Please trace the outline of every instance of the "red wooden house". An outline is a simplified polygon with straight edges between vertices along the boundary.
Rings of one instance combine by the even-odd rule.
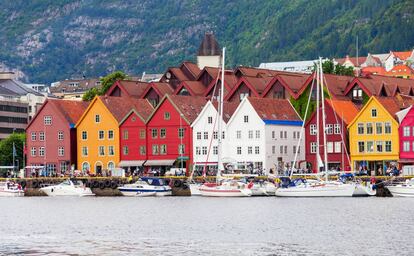
[[[175,165],[177,167],[190,168],[189,164],[193,162],[192,158],[193,154],[192,149],[192,129],[190,125],[197,117],[206,103],[205,97],[192,97],[176,95],[166,95],[148,119],[147,126],[147,160],[144,165],[151,170],[156,170],[164,172]]]
[[[327,141],[328,169],[340,167],[343,170],[350,170],[350,160],[347,152],[349,152],[347,125],[354,119],[358,112],[357,107],[349,100],[325,100],[326,128]],[[317,133],[316,110],[305,124],[305,144],[306,154],[305,158],[308,164],[308,167],[315,172],[318,170],[317,165],[316,153],[318,148],[317,143]],[[323,138],[322,112],[320,107],[319,109],[320,113],[320,123],[319,127],[320,137],[320,144],[319,149],[321,160],[324,155]]]
[[[127,168],[132,171],[138,169],[142,169],[143,164],[147,159],[147,145],[146,138],[147,140],[146,131],[146,123],[149,116],[150,116],[154,109],[149,101],[144,99],[141,99],[134,101],[135,103],[133,107],[120,123],[120,160],[119,167]]]
[[[118,80],[109,88],[105,95],[109,96],[126,97],[136,98],[140,98],[146,89],[147,89],[148,83],[144,82],[137,81],[119,80]]]
[[[27,127],[26,131],[27,151],[27,166],[41,166],[46,167],[47,174],[59,174],[69,171],[72,167],[76,169],[77,159],[76,149],[77,143],[75,125],[87,107],[87,102],[77,101],[63,100],[47,99]],[[38,169],[36,168],[28,168],[28,171]]]

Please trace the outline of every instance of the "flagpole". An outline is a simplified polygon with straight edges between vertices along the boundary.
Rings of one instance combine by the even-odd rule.
[[[15,144],[13,141],[13,147],[12,151],[13,159],[13,172],[17,171],[16,170],[15,167],[15,152],[16,154],[15,149]]]

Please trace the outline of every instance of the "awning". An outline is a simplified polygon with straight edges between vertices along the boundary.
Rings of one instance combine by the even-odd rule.
[[[122,160],[124,161],[120,161],[118,165],[119,167],[123,167],[138,166],[142,166],[144,164],[145,160]]]
[[[145,166],[172,166],[173,164],[176,160],[177,159],[170,159],[166,160],[148,160],[145,162]]]

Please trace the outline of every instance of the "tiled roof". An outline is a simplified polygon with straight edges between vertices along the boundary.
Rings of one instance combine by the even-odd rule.
[[[365,62],[367,57],[361,57],[355,58],[357,57],[352,57],[346,56],[348,57],[344,58],[335,59],[335,61],[342,65],[348,60],[355,66],[359,66]],[[358,59],[358,64],[357,62]]]
[[[145,90],[147,86],[147,83],[143,82],[135,81],[124,80],[120,80],[119,83],[127,92],[130,96],[135,98],[139,98]]]
[[[86,91],[92,88],[101,86],[100,85],[100,80],[97,78],[93,78],[89,79],[71,79],[59,81],[57,86],[50,87],[51,94],[52,93],[64,93],[81,92]]]
[[[141,97],[144,97],[147,92],[152,88],[158,93],[160,97],[162,97],[167,94],[172,94],[174,91],[172,87],[171,87],[169,83],[161,82],[152,82],[148,84],[146,90],[142,93]]]
[[[195,79],[198,80],[201,78],[202,74],[206,72],[214,79],[216,79],[218,74],[219,74],[220,70],[219,68],[211,67],[204,67],[200,72],[197,78]]]
[[[188,121],[190,125],[198,116],[201,112],[207,101],[204,97],[195,96],[189,97],[190,96],[173,95],[169,95],[168,97],[171,102],[175,105],[184,116],[187,121]]]
[[[226,84],[228,85],[230,89],[234,87],[236,84],[238,79],[237,78],[232,71],[226,70],[225,69],[224,79]]]
[[[378,97],[374,96],[381,104],[390,114],[391,116],[395,118],[395,114],[401,110],[400,107],[400,106],[395,97]]]
[[[401,88],[414,87],[414,80],[408,79],[399,78],[387,76],[373,75],[372,75],[368,77],[359,77],[358,80],[370,91],[372,95],[379,95],[381,86],[383,85],[385,86],[387,90],[391,90],[397,86],[401,89]]]
[[[234,72],[236,73],[238,71],[243,75],[241,76],[257,77],[261,77],[274,76],[280,74],[289,74],[290,72],[285,71],[281,71],[266,69],[259,68],[253,67],[240,66],[236,68]]]
[[[251,104],[261,119],[265,120],[292,121],[302,121],[293,107],[289,101],[285,99],[274,99],[264,98],[248,97],[248,99]]]
[[[414,70],[410,67],[406,65],[396,65],[389,71],[385,73],[386,75],[393,76],[403,76],[410,75],[414,74]]]
[[[359,111],[357,107],[349,100],[333,100],[327,99],[326,101],[332,108],[336,113],[336,115],[344,121],[345,125],[347,125],[355,118]]]
[[[413,51],[398,52],[392,51],[393,54],[401,60],[405,60],[407,59],[411,56],[412,52]]]
[[[384,75],[386,72],[384,67],[374,67],[368,66],[370,67],[365,67],[361,69],[361,72],[364,74],[373,74]]]
[[[145,120],[147,120],[152,113],[154,109],[150,102],[148,100],[144,99],[131,99],[132,104],[133,102],[133,107],[138,114]]]
[[[176,67],[173,67],[169,68],[169,70],[180,82],[185,80],[189,80],[192,78],[187,77],[181,69]]]
[[[259,96],[260,95],[264,92],[264,91],[267,85],[272,79],[272,77],[256,78],[258,77],[246,77],[248,76],[241,78],[243,79],[247,82],[255,89]]]
[[[119,124],[125,116],[129,111],[135,107],[135,103],[137,103],[137,99],[132,98],[128,97],[124,97],[104,96],[99,96],[100,99],[115,118]]]
[[[347,86],[352,80],[354,77],[347,76],[343,76],[328,74],[324,74],[324,78],[327,86],[332,97],[335,98],[339,98],[337,99],[343,98],[345,90]]]
[[[234,102],[224,101],[223,104],[223,120],[226,124],[228,122],[233,114],[236,110],[239,105],[239,102]],[[218,102],[216,101],[214,101],[213,104],[213,105],[218,111]]]
[[[206,87],[199,81],[184,81],[180,83],[182,84],[181,85],[194,94],[194,95],[191,96],[203,96],[206,90]],[[176,90],[175,94],[178,94],[182,87],[180,85]]]
[[[181,66],[181,68],[185,68],[184,67],[191,73],[192,73],[194,78],[198,77],[198,76],[201,71],[200,69],[196,64],[189,61],[184,61]]]
[[[67,120],[70,124],[76,124],[88,106],[88,102],[81,101],[67,100],[52,99],[48,99],[48,102],[54,106],[54,108],[61,112],[62,114]]]

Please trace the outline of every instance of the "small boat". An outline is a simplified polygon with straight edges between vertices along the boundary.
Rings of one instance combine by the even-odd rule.
[[[252,192],[252,196],[268,196],[275,195],[276,189],[276,187],[272,182],[266,181],[262,182],[254,182],[252,187],[251,188]]]
[[[413,178],[409,180],[408,179],[403,183],[386,185],[386,188],[390,191],[393,196],[402,197],[414,197],[414,178]]]
[[[167,184],[165,180],[161,178],[151,177],[141,177],[139,180],[132,184],[125,184],[117,189],[125,196],[134,196],[138,197],[155,196],[168,196],[172,195],[172,191],[171,187]]]
[[[87,196],[93,196],[96,194],[93,194],[90,188],[86,187],[86,186],[83,182],[79,180],[74,180],[68,179],[57,185],[53,185],[40,188],[40,190],[47,194],[49,196],[82,196],[80,197]]]
[[[365,184],[361,183],[355,183],[356,187],[354,192],[353,195],[354,197],[369,196],[374,196],[376,195],[376,191],[370,183]]]
[[[355,190],[355,184],[345,184],[341,182],[331,181],[320,181],[317,183],[313,182],[308,184],[305,179],[297,179],[290,182],[287,186],[283,186],[276,189],[275,195],[279,197],[351,197]]]
[[[0,196],[3,197],[17,197],[24,196],[24,191],[21,186],[21,185],[13,181],[8,180],[0,182]]]
[[[251,188],[253,185],[253,183],[246,184],[238,181],[224,181],[220,184],[210,183],[206,183],[201,186],[199,190],[202,196],[215,197],[247,197],[252,195],[252,191]]]
[[[202,184],[198,183],[189,183],[190,193],[191,191],[191,196],[201,196],[200,187],[201,189]]]

